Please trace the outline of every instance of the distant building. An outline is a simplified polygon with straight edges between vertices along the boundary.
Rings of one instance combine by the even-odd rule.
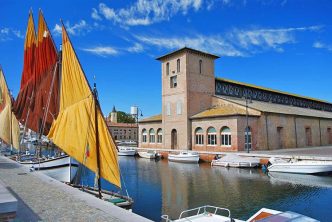
[[[211,54],[188,48],[183,48],[156,59],[162,62],[162,114],[141,120],[139,126],[140,137],[139,142],[139,147],[151,148],[182,149],[208,151],[240,151],[247,147],[253,150],[267,150],[285,148],[319,146],[332,144],[332,104],[325,101],[297,95],[239,82],[215,77],[214,70],[214,61],[220,57]],[[248,136],[246,137],[246,129],[248,129]]]
[[[111,113],[110,118],[106,118],[107,125],[114,139],[120,141],[137,141],[138,134],[137,131],[137,124],[135,123],[118,123],[117,118],[117,112],[114,106]]]

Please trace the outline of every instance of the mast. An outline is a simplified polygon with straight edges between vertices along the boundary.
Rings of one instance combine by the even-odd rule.
[[[98,118],[97,111],[99,106],[97,90],[96,85],[96,83],[94,83],[94,87],[93,92],[95,103],[95,118],[96,136],[96,146],[97,164],[97,169],[98,183],[98,187],[99,199],[102,199],[101,189],[101,185],[100,168],[100,152],[99,148],[100,148],[99,142],[99,138],[98,133],[99,135],[98,124]]]

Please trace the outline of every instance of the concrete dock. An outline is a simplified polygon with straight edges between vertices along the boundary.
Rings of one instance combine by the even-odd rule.
[[[17,163],[5,157],[0,156],[0,179],[9,191],[18,201],[16,216],[15,221],[117,221],[126,221],[145,222],[150,220],[116,206],[111,203],[103,201],[60,182],[39,172],[30,172],[28,168]]]

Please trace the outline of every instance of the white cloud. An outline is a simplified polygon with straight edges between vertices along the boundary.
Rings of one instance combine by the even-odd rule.
[[[92,27],[84,20],[80,20],[79,22],[72,25],[71,25],[69,21],[66,22],[65,25],[67,32],[72,35],[83,35],[92,30]],[[60,25],[58,24],[56,24],[52,31],[55,35],[59,35],[62,33],[62,29]]]
[[[112,47],[108,46],[96,46],[98,47],[89,48],[85,48],[81,49],[81,50],[97,55],[104,57],[111,56],[109,55],[114,55],[118,54],[118,51]]]
[[[144,49],[142,45],[143,44],[136,43],[131,47],[127,48],[128,53],[129,52],[138,53],[143,51]]]
[[[317,41],[313,43],[313,47],[316,48],[321,49],[325,49],[329,51],[332,51],[332,44],[326,44],[322,42]]]
[[[96,20],[100,20],[98,21],[102,20],[102,19],[97,10],[98,9],[93,8],[92,10],[91,17]]]
[[[4,28],[0,28],[0,41],[6,41],[13,40],[13,38],[24,38],[24,37],[21,33],[21,31],[11,28],[5,27]]]
[[[185,46],[217,54],[223,56],[248,56],[265,51],[272,50],[279,52],[283,52],[283,46],[286,44],[291,44],[296,42],[295,37],[295,32],[312,31],[316,31],[320,29],[320,26],[311,26],[309,27],[303,27],[280,29],[251,29],[245,30],[235,29],[223,35],[198,35],[183,37],[159,37],[143,35],[136,35],[135,38],[142,43],[149,45],[167,49],[177,49]]]
[[[184,15],[190,10],[198,11],[202,6],[204,0],[157,0],[153,1],[145,0],[138,0],[134,4],[126,8],[122,8],[116,10],[107,6],[106,4],[102,3],[99,4],[99,9],[98,13],[106,19],[124,26],[149,25],[158,22],[168,20],[176,14],[181,13]]]

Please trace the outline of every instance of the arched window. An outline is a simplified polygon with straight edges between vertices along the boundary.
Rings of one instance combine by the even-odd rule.
[[[207,132],[208,133],[207,135],[208,141],[208,145],[214,145],[218,144],[215,142],[217,141],[216,139],[217,133],[215,128],[211,127],[210,127]]]
[[[221,130],[221,145],[224,146],[231,146],[231,131],[229,127],[223,127]]]
[[[145,143],[147,142],[147,131],[148,130],[144,129],[142,131],[142,142]]]
[[[201,75],[202,71],[202,60],[199,60],[199,72]]]
[[[195,134],[195,144],[198,145],[203,145],[204,143],[204,133],[202,128],[198,127],[197,129],[196,127]]]
[[[163,133],[162,129],[158,129],[157,132],[157,143],[162,143],[162,137]]]
[[[180,72],[180,59],[177,59],[177,72]]]
[[[168,61],[166,64],[166,75],[169,75],[170,71],[170,67]]]
[[[248,149],[251,150],[252,146],[252,136],[251,129],[248,125],[248,129],[246,126],[245,131],[245,149],[248,150]]]
[[[149,142],[151,143],[155,143],[155,133],[154,129],[151,128],[149,131]]]

